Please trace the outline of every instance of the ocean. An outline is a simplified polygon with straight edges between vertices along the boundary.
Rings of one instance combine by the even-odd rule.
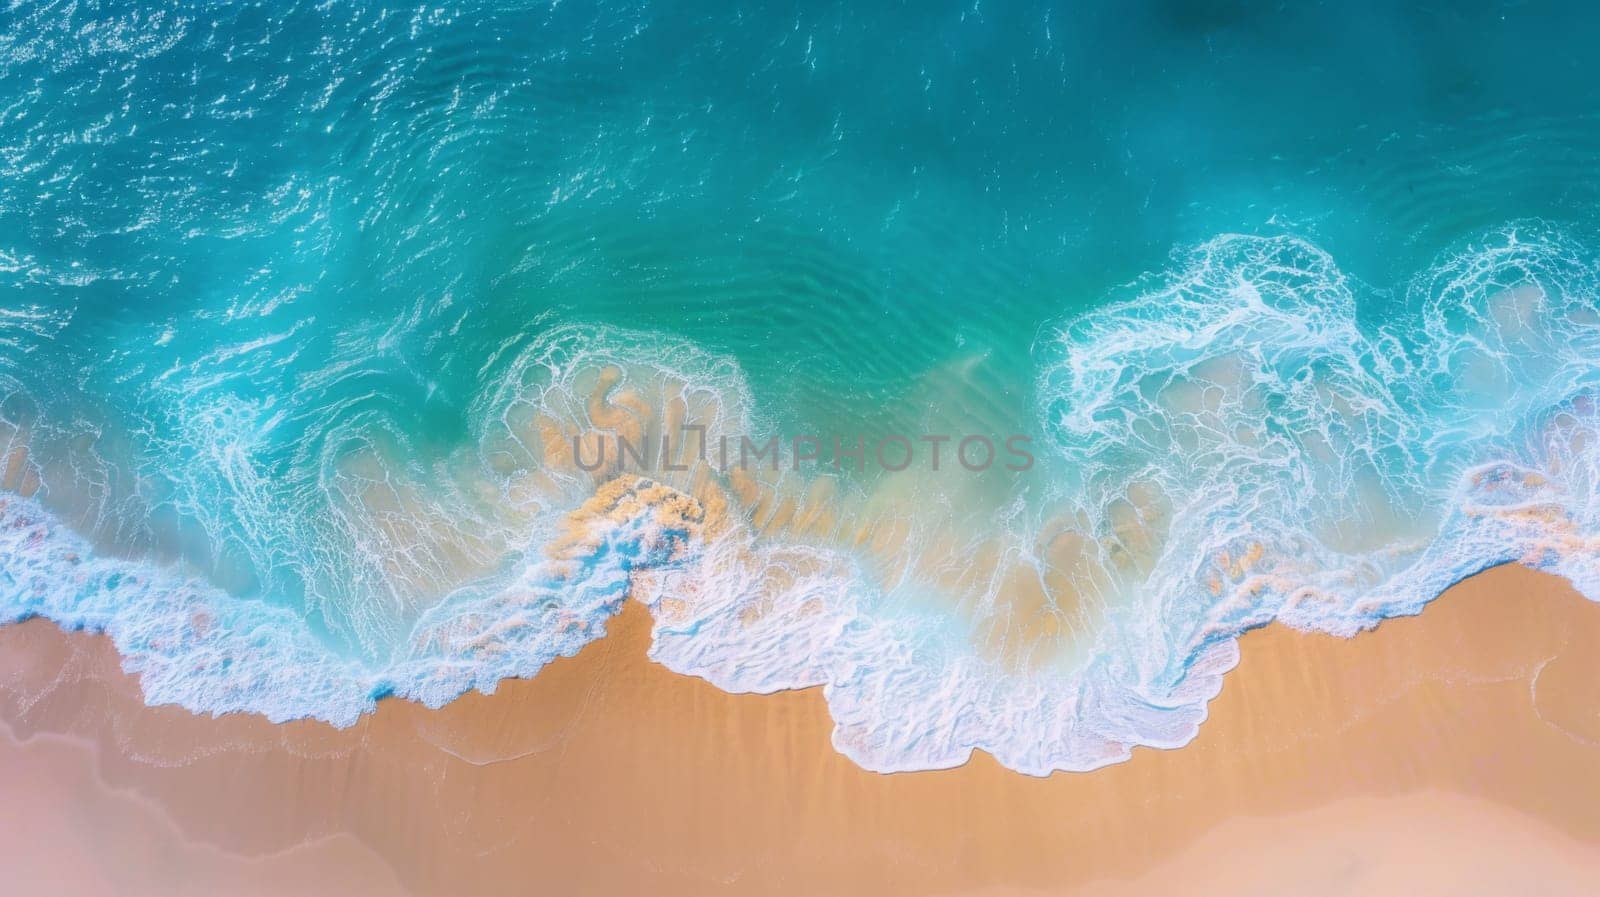
[[[736,692],[823,686],[840,751],[874,771],[948,768],[980,748],[1021,773],[1085,770],[1192,739],[1249,629],[1274,623],[1348,636],[1422,607],[1460,577],[1512,560],[1560,573],[1599,600],[1600,354],[1600,17],[1578,4],[946,4],[470,3],[392,10],[370,3],[15,2],[0,10],[0,486],[0,615],[108,633],[154,703],[349,724],[389,696],[438,705],[579,651],[629,599],[655,614],[653,659]],[[731,464],[711,446],[778,443],[780,463]],[[619,464],[616,438],[669,449],[649,463]],[[580,463],[609,440],[610,464]]]

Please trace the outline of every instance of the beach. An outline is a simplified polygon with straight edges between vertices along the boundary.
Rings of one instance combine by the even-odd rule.
[[[621,895],[917,897],[1589,893],[1600,876],[1600,160],[1600,15],[1577,4],[1385,5],[1230,3],[916,4],[574,2],[162,4],[123,0],[11,0],[0,12],[0,444],[0,895]]]
[[[495,695],[470,694],[436,711],[392,698],[348,730],[309,721],[275,725],[253,715],[197,716],[175,707],[146,707],[106,640],[36,620],[0,630],[6,794],[31,809],[14,814],[5,838],[8,875],[20,882],[70,884],[71,893],[521,894],[654,892],[669,894],[1133,895],[1187,893],[1314,893],[1497,894],[1530,880],[1554,894],[1579,894],[1600,870],[1600,783],[1589,773],[1600,754],[1600,613],[1560,579],[1509,565],[1469,578],[1413,617],[1394,618],[1349,640],[1272,626],[1249,632],[1196,740],[1180,750],[1137,749],[1130,761],[1091,772],[1031,777],[1002,768],[981,752],[960,769],[886,775],[863,771],[829,746],[831,723],[819,690],[733,695],[649,661],[649,615],[631,601],[605,637],[527,681],[505,681]]]

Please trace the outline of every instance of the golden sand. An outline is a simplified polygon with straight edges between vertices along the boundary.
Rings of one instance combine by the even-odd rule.
[[[0,746],[0,791],[9,803],[0,843],[11,880],[58,893],[535,894],[1013,895],[1327,894],[1506,893],[1507,882],[1539,882],[1555,894],[1579,893],[1600,876],[1600,610],[1557,579],[1508,566],[1468,580],[1414,618],[1398,619],[1349,641],[1270,627],[1245,636],[1241,666],[1229,676],[1196,742],[1178,751],[1138,750],[1131,762],[1093,772],[1029,779],[980,756],[960,770],[884,776],[860,770],[830,748],[827,710],[817,691],[733,696],[647,661],[649,615],[631,601],[606,638],[493,696],[470,695],[438,711],[394,700],[348,731],[308,722],[276,726],[256,717],[199,718],[175,708],[146,708],[104,638],[64,633],[39,620],[0,630],[0,714],[12,733]]]

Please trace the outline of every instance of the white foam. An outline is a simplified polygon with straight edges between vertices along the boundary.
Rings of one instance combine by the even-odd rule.
[[[1094,593],[1094,626],[1071,651],[1020,665],[981,647],[976,632],[1019,611],[987,580],[971,592],[919,571],[917,560],[939,549],[958,502],[889,482],[877,498],[839,497],[846,512],[888,504],[914,515],[899,565],[816,532],[760,531],[749,509],[717,522],[686,496],[693,473],[664,484],[618,481],[595,495],[592,477],[551,464],[536,425],[665,427],[657,410],[675,400],[722,433],[758,431],[750,394],[733,362],[662,337],[595,328],[559,328],[487,361],[472,450],[440,467],[409,462],[403,433],[379,441],[373,420],[347,420],[348,439],[324,439],[320,505],[275,509],[237,441],[265,419],[260,408],[191,422],[223,429],[196,442],[218,451],[216,492],[237,503],[229,513],[267,531],[258,545],[333,545],[305,566],[344,622],[319,635],[297,609],[237,597],[185,572],[102,555],[35,501],[9,497],[0,508],[0,606],[9,620],[35,615],[110,634],[153,703],[349,723],[389,693],[437,705],[510,676],[524,676],[596,639],[629,593],[654,613],[653,659],[732,691],[762,692],[821,685],[835,722],[834,746],[865,767],[884,771],[952,767],[980,748],[1022,773],[1089,769],[1126,758],[1133,746],[1179,747],[1195,735],[1247,629],[1275,622],[1347,636],[1421,607],[1462,576],[1516,560],[1569,577],[1588,596],[1600,598],[1600,412],[1600,319],[1596,276],[1575,244],[1550,231],[1524,226],[1449,254],[1411,285],[1407,306],[1374,329],[1358,323],[1356,289],[1324,251],[1296,238],[1223,237],[1176,258],[1173,271],[1136,286],[1129,297],[1065,324],[1045,350],[1038,386],[1050,489],[996,511],[984,535],[1021,570],[1053,572],[1035,546],[1051,525],[1085,545],[1070,576],[1041,589],[1053,613]],[[634,397],[612,409],[591,403],[607,376]]]

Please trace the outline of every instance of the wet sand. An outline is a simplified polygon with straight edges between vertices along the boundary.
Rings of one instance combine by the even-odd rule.
[[[256,717],[199,718],[174,707],[145,708],[106,640],[34,621],[0,630],[0,716],[10,729],[0,748],[0,788],[9,806],[0,851],[19,893],[478,894],[682,894],[1131,895],[1216,892],[1342,894],[1506,893],[1507,882],[1537,881],[1555,894],[1577,893],[1600,872],[1600,609],[1554,578],[1507,566],[1455,587],[1423,612],[1347,641],[1271,627],[1253,632],[1197,740],[1180,751],[1138,750],[1131,762],[1090,773],[1026,778],[980,755],[960,770],[885,776],[863,771],[830,749],[827,711],[817,691],[733,696],[647,661],[649,615],[631,602],[605,639],[494,696],[470,695],[436,712],[393,699],[348,731],[310,722],[276,726]]]

